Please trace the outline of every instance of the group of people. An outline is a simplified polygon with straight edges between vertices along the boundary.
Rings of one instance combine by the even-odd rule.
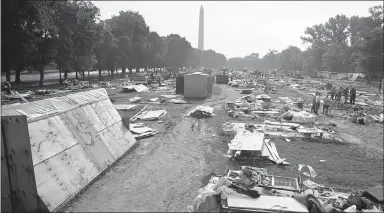
[[[345,88],[341,87],[338,89],[337,90],[335,86],[330,91],[332,101],[333,100],[335,100],[339,102],[341,101],[341,98],[344,94],[345,102],[343,103],[348,103],[348,95],[350,95],[350,98],[349,103],[351,104],[355,104],[356,95],[356,91],[353,86],[349,91],[348,87]]]
[[[318,92],[316,92],[314,98],[313,96],[313,101],[312,106],[311,113],[316,113],[314,114],[318,115],[318,111],[320,108],[320,101],[321,103],[320,97],[320,93]],[[327,94],[325,98],[323,100],[323,109],[322,114],[324,114],[328,115],[330,113],[331,107],[330,109],[331,99],[329,98],[329,94]]]
[[[336,90],[336,87],[333,87],[323,100],[323,109],[322,113],[325,114],[329,114],[331,109],[330,106],[332,100],[340,101],[343,94],[345,98],[345,103],[348,103],[348,95],[350,95],[350,98],[349,103],[351,104],[355,104],[356,92],[356,91],[353,86],[349,91],[348,87],[347,86],[344,90],[341,86],[339,90]],[[314,98],[313,96],[313,100],[311,112],[316,114],[317,115],[318,115],[318,111],[320,107],[320,93],[316,92]],[[329,93],[331,97],[330,99],[329,97]]]

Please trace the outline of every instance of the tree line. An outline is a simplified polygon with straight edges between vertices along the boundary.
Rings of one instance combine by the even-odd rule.
[[[329,19],[326,23],[319,24],[306,28],[301,40],[311,45],[307,49],[303,51],[293,45],[279,52],[275,50],[271,50],[263,57],[259,59],[259,54],[253,53],[242,58],[229,58],[227,65],[231,68],[279,69],[288,70],[302,70],[311,72],[322,71],[326,70],[332,72],[361,72],[366,74],[369,80],[380,79],[383,74],[383,5],[369,8],[370,16],[364,17],[355,16],[349,17],[342,15],[338,15]]]
[[[6,76],[8,82],[11,78],[11,71],[15,72],[15,83],[19,84],[22,71],[27,70],[38,71],[40,75],[39,85],[43,87],[45,67],[49,66],[56,68],[60,74],[60,83],[67,78],[68,73],[75,72],[77,78],[79,73],[84,77],[84,72],[92,70],[99,70],[99,81],[103,70],[108,70],[112,76],[120,68],[124,76],[126,72],[132,73],[133,67],[137,72],[141,68],[154,70],[167,67],[174,68],[191,67],[196,68],[201,67],[214,68],[226,65],[227,60],[225,56],[212,50],[195,50],[186,39],[177,34],[172,34],[165,36],[160,36],[156,31],[151,31],[144,19],[138,12],[130,11],[120,11],[118,15],[106,20],[99,20],[100,13],[99,9],[89,1],[2,1],[2,36],[3,40],[2,49],[2,71]]]

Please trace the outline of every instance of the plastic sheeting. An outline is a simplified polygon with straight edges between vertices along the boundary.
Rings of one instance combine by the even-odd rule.
[[[92,103],[107,99],[109,99],[108,95],[105,89],[98,89],[89,91],[71,94],[61,97],[51,98],[28,103],[21,104],[16,106],[2,106],[2,116],[23,115],[27,116],[28,121],[35,120],[43,117],[47,117],[51,115],[58,114],[79,107],[83,105]]]
[[[221,194],[221,198],[224,199],[228,197],[230,195],[240,195],[235,191],[227,187],[232,184],[229,180],[223,177],[221,178],[216,177],[212,177],[209,182],[208,185],[198,190],[198,194],[195,198],[193,202],[193,205],[189,206],[188,207],[189,212],[195,212],[199,210],[200,205],[206,201],[207,197]]]

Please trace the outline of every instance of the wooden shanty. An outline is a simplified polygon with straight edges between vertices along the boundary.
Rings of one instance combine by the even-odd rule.
[[[205,98],[207,97],[209,93],[208,94],[209,75],[199,72],[195,72],[197,73],[188,74],[184,76],[184,97],[189,98]]]

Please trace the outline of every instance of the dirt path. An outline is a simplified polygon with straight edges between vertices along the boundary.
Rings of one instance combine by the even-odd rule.
[[[187,206],[191,204],[198,190],[202,185],[202,181],[214,171],[224,171],[226,159],[225,155],[226,149],[212,149],[223,146],[212,144],[225,144],[219,140],[215,140],[217,131],[216,127],[222,123],[220,120],[222,111],[218,111],[215,118],[197,119],[180,117],[173,129],[140,141],[138,147],[120,161],[108,172],[81,194],[63,210],[73,212],[187,212]],[[229,92],[230,96],[222,96],[212,101],[208,101],[204,104],[219,107],[228,99],[233,99],[237,91]]]
[[[161,133],[153,137],[141,140],[136,148],[114,166],[108,172],[76,198],[63,210],[71,212],[187,212],[187,206],[193,202],[198,190],[213,172],[222,174],[226,166],[230,163],[225,155],[227,151],[227,142],[218,132],[226,116],[222,109],[222,105],[227,101],[237,99],[241,93],[235,89],[227,86],[219,86],[222,90],[221,96],[213,97],[202,104],[214,107],[216,116],[212,118],[202,119],[184,118],[184,114],[196,105],[186,105],[175,113],[169,113],[168,121],[164,120],[164,124],[150,124],[153,129],[155,125],[161,128]],[[300,140],[294,140],[290,143],[276,141],[280,156],[288,158],[293,166],[286,168],[280,168],[273,165],[267,168],[273,174],[291,176],[294,167],[301,162],[314,166],[319,174],[319,182],[328,185],[361,187],[363,183],[367,186],[382,181],[382,177],[375,174],[382,172],[382,159],[377,159],[377,155],[370,157],[360,152],[361,146],[328,145],[310,142],[305,142],[305,146]],[[277,95],[271,95],[274,99],[278,96],[298,96],[292,91]],[[326,164],[317,162],[319,158],[327,160]],[[366,128],[374,132],[376,127],[371,126]],[[339,127],[345,130],[352,125],[344,124],[349,127]],[[366,139],[360,139],[368,144],[372,144]],[[364,164],[364,160],[371,164]],[[306,95],[304,91],[300,95]],[[173,125],[167,127],[168,123]]]

